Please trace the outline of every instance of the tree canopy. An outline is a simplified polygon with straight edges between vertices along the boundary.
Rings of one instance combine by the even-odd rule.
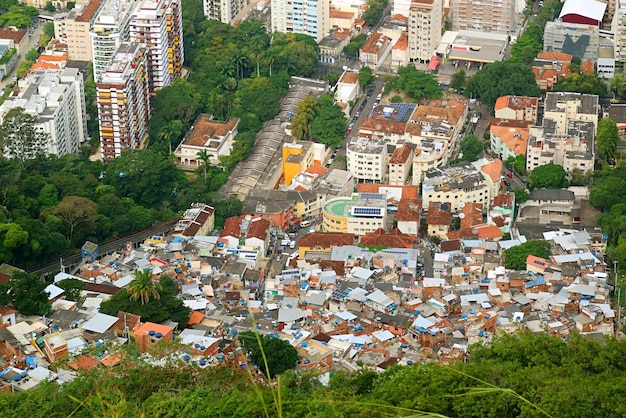
[[[418,70],[412,65],[408,66],[400,66],[397,71],[397,76],[387,79],[385,86],[385,92],[386,94],[395,89],[401,90],[411,98],[416,100],[427,99],[437,99],[442,97],[443,93],[437,79],[436,75],[423,72]]]
[[[602,96],[606,96],[607,92],[607,85],[594,73],[579,73],[575,72],[560,80],[555,87],[553,91],[570,92],[576,92],[586,94],[590,94]]]
[[[298,360],[298,351],[288,342],[280,339],[258,334],[248,331],[239,334],[239,340],[244,348],[250,351],[252,359],[266,376],[270,372],[268,377],[272,378],[283,373],[287,370],[294,368]]]
[[[123,288],[109,299],[101,304],[100,311],[107,314],[116,316],[119,311],[132,313],[141,316],[142,320],[151,322],[160,323],[168,319],[178,322],[181,328],[187,324],[192,311],[184,305],[182,300],[178,296],[178,288],[171,278],[164,276],[159,280],[158,285],[154,285],[149,291],[145,285],[145,277],[140,275],[140,281],[135,283],[132,287]],[[158,298],[154,297],[153,289],[158,292]]]
[[[6,284],[0,285],[0,305],[10,305],[23,315],[48,315],[51,311],[51,305],[49,299],[49,295],[45,290],[47,284],[35,275],[15,270],[11,278]]]
[[[459,146],[462,154],[458,161],[467,161],[472,162],[477,160],[483,151],[483,142],[478,138],[474,135],[466,135],[461,141]]]
[[[601,119],[598,123],[596,143],[601,158],[608,162],[614,159],[617,153],[617,148],[620,140],[619,133],[616,122],[610,119]]]
[[[466,95],[480,98],[486,104],[490,106],[494,105],[498,97],[503,96],[510,95],[533,96],[537,97],[541,94],[529,65],[521,63],[506,60],[508,61],[496,62],[486,65],[473,76],[470,80]]]
[[[532,170],[528,176],[528,182],[529,188],[534,189],[544,188],[551,189],[560,189],[568,186],[568,183],[566,179],[567,174],[563,167],[554,163],[550,163],[538,167]]]
[[[315,108],[315,114],[310,127],[310,136],[329,147],[336,147],[342,145],[343,136],[347,126],[345,114],[341,108],[334,103],[333,98],[330,94],[325,94],[318,99]]]
[[[529,240],[522,244],[509,248],[504,251],[504,259],[506,268],[518,270],[526,270],[526,260],[529,255],[531,255],[545,259],[548,259],[550,255],[550,242],[543,240]]]
[[[512,46],[511,49],[511,54],[510,61],[525,64],[531,64],[538,54],[542,49],[542,44],[541,40],[543,36],[543,30],[534,21],[527,24],[526,28],[522,34]]]

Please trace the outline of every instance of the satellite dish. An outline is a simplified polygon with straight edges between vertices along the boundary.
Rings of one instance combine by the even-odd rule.
[[[459,205],[460,208],[464,208],[465,206],[465,202],[460,202]]]
[[[461,219],[465,218],[465,213],[460,213],[459,216],[460,220]]]

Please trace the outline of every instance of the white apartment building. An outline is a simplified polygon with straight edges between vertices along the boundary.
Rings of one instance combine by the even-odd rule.
[[[593,171],[595,155],[594,147],[595,129],[593,122],[580,120],[572,120],[567,123],[567,131],[563,134],[556,133],[556,124],[552,120],[544,119],[544,125],[531,127],[526,154],[526,170],[529,172],[540,166],[551,163],[561,165],[570,174],[575,168],[585,172]]]
[[[129,23],[133,12],[139,3],[138,0],[104,0],[91,24],[90,33],[93,57],[94,79],[97,83],[101,76],[109,64],[117,49],[121,43],[129,40]]]
[[[327,35],[331,30],[329,13],[330,7],[330,0],[271,0],[271,32],[296,33],[310,35],[318,42]]]
[[[389,157],[387,150],[387,143],[383,140],[379,140],[363,138],[357,138],[347,145],[346,149],[347,163],[347,170],[353,174],[354,178],[359,180],[384,181],[387,171],[387,165]]]
[[[77,152],[79,148],[87,139],[86,113],[84,99],[84,85],[82,75],[77,69],[71,68],[60,70],[36,70],[20,81],[18,96],[9,96],[0,107],[0,122],[3,115],[13,108],[24,108],[26,113],[38,118],[38,128],[49,135],[45,148],[46,153],[60,156]]]
[[[422,139],[415,150],[412,163],[412,184],[417,185],[421,184],[424,172],[430,169],[437,168],[446,165],[448,161],[448,141],[435,139]]]
[[[444,168],[431,169],[425,172],[422,187],[422,195],[423,207],[429,206],[431,202],[449,202],[451,211],[457,211],[461,208],[462,204],[470,202],[483,204],[483,208],[487,206],[493,196],[497,195],[498,189],[489,173],[482,169],[477,169],[475,165],[465,162]],[[496,179],[500,179],[499,172]]]
[[[429,61],[433,55],[441,40],[443,23],[443,12],[444,0],[413,0],[410,6],[408,24],[409,56],[410,60],[424,62]]]
[[[414,144],[406,143],[395,149],[389,161],[389,184],[402,186],[406,184],[412,167]]]
[[[593,95],[570,92],[548,92],[545,101],[544,120],[548,119],[553,120],[556,124],[555,133],[561,135],[566,134],[569,121],[578,120],[593,122],[595,128],[597,128],[599,111],[600,113],[599,98],[597,95]]]
[[[616,11],[613,16],[611,27],[611,31],[615,34],[615,52],[614,56],[616,61],[621,62],[626,62],[626,0],[615,0],[617,3]]]
[[[182,51],[182,22],[180,18],[180,8],[178,0],[144,0],[138,4],[130,19],[130,41],[141,43],[149,45],[148,56],[148,68],[150,92],[153,94],[160,89],[169,85],[180,74],[174,71],[175,64],[183,58],[178,56]],[[178,44],[180,51],[176,51],[176,46],[170,44],[170,36],[179,36]]]
[[[236,17],[250,2],[250,0],[203,0],[203,8],[204,14],[208,20],[218,20],[227,24],[231,23]]]
[[[91,0],[85,4],[78,4],[70,11],[66,13],[59,13],[54,16],[55,37],[66,42],[68,49],[68,59],[74,61],[90,62],[93,58],[90,34],[90,27],[103,0]]]
[[[101,151],[103,160],[107,161],[119,156],[123,150],[138,148],[147,135],[147,122],[151,115],[150,98],[147,71],[147,49],[145,45],[132,42],[124,42],[119,47],[109,65],[102,74],[97,85],[97,97]]]
[[[174,152],[179,167],[190,170],[195,170],[204,163],[198,157],[198,152],[205,151],[209,156],[209,164],[217,165],[220,161],[220,157],[230,155],[233,145],[234,139],[237,134],[238,118],[230,118],[226,121],[221,121],[213,120],[213,115],[201,114],[195,121],[192,128],[185,136]]]
[[[516,1],[512,0],[450,0],[450,5],[453,30],[475,30],[508,33],[516,28]]]

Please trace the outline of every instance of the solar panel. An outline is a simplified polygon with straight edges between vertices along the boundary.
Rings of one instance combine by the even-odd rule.
[[[385,197],[383,194],[379,193],[361,193],[360,196],[361,198],[366,199],[376,199],[381,200],[379,199],[384,199]]]
[[[382,208],[357,207],[353,207],[352,210],[352,214],[355,216],[367,216],[378,217],[382,216]]]

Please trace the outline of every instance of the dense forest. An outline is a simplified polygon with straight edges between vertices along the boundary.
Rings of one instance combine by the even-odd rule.
[[[171,417],[355,417],[420,416],[421,411],[433,416],[476,417],[606,417],[626,415],[626,405],[623,394],[626,383],[626,343],[615,339],[601,340],[576,336],[566,341],[546,335],[523,334],[518,336],[501,336],[490,347],[472,347],[470,361],[452,366],[431,362],[406,366],[392,366],[380,374],[364,369],[355,373],[333,372],[328,385],[323,385],[315,374],[289,371],[282,375],[276,385],[264,385],[248,372],[223,366],[202,368],[197,363],[174,360],[166,367],[151,367],[141,362],[141,358],[129,345],[124,364],[113,369],[97,368],[66,384],[46,383],[31,391],[14,394],[0,394],[0,409],[4,417],[104,417]]]

